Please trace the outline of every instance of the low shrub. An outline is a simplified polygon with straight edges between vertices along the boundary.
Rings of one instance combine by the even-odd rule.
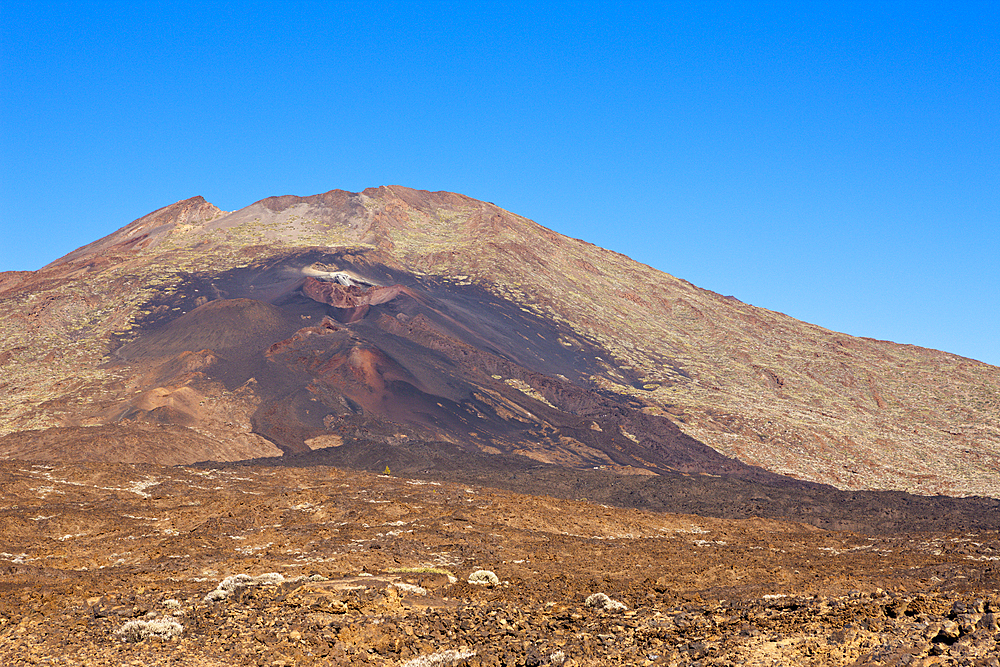
[[[228,598],[234,592],[244,588],[261,585],[279,585],[285,582],[285,577],[279,573],[268,573],[256,576],[252,576],[243,573],[229,576],[222,580],[214,590],[209,592],[204,598],[204,602],[212,602]]]
[[[474,656],[476,656],[476,651],[467,649],[465,650],[446,650],[414,658],[404,663],[399,667],[445,667]]]
[[[139,642],[150,637],[167,640],[180,635],[183,631],[183,626],[170,616],[157,619],[147,620],[132,620],[127,622],[116,632],[124,641],[133,642]]]
[[[426,589],[420,586],[400,582],[391,584],[399,590],[411,594],[422,596],[425,596],[429,593]]]
[[[470,584],[494,586],[500,583],[497,575],[491,571],[487,570],[477,570],[470,574],[468,581]]]
[[[618,611],[627,609],[627,606],[620,602],[612,599],[604,593],[596,593],[589,596],[585,602],[586,606],[611,611]]]

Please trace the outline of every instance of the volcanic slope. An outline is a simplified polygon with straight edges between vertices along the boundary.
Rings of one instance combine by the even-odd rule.
[[[439,442],[471,454],[522,455],[544,463],[648,475],[700,472],[774,482],[767,470],[847,489],[899,489],[930,493],[1000,495],[1000,369],[946,353],[839,334],[709,292],[620,255],[552,232],[527,219],[461,195],[388,186],[355,193],[335,191],[309,197],[273,197],[229,214],[196,197],[154,212],[36,272],[0,273],[1,456],[56,460],[99,455],[116,436],[168,433],[126,459],[169,464],[305,453],[360,440],[393,447]]]

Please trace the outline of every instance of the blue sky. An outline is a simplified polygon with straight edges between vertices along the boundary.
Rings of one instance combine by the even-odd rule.
[[[229,211],[268,196],[394,184],[462,193],[497,204],[560,232],[619,251],[705,288],[846,333],[934,347],[1000,365],[1000,28],[1000,3],[630,3],[288,3],[45,3],[4,0],[0,16],[0,270],[32,270],[163,205],[198,194]]]

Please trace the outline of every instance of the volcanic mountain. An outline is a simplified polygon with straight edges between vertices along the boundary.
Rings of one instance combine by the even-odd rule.
[[[1000,496],[1000,368],[933,350],[840,334],[710,292],[621,255],[559,234],[497,206],[456,194],[386,186],[355,193],[336,190],[309,197],[271,197],[229,214],[197,196],[157,210],[35,272],[0,272],[0,457],[56,461],[106,460],[168,464],[271,458],[420,465],[447,451],[449,461],[534,462],[644,476],[708,474],[752,481],[820,482],[844,489],[897,489],[928,493]]]

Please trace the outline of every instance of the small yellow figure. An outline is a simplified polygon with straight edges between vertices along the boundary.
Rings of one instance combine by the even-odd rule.
[[[389,466],[387,465],[384,471],[384,474],[388,476],[389,475],[391,475],[391,472]]]

